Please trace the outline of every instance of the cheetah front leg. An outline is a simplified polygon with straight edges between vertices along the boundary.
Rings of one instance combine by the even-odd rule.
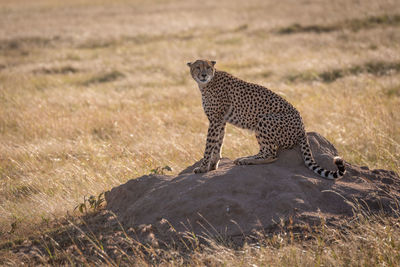
[[[205,151],[200,167],[195,168],[194,171],[196,173],[203,173],[211,170],[215,170],[217,167],[219,162],[221,149],[224,136],[225,128],[226,123],[221,121],[210,121],[207,135]]]
[[[225,129],[226,123],[224,122],[220,131],[216,145],[213,150],[211,155],[210,164],[209,170],[216,170],[218,167],[219,162],[221,157],[222,157],[221,153],[224,137],[225,133]]]

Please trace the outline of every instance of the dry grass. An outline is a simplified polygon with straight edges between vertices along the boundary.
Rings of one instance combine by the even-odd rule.
[[[114,215],[107,212],[77,218],[71,217],[67,220],[63,219],[56,224],[47,226],[48,230],[40,236],[32,236],[28,239],[18,239],[1,244],[0,263],[11,266],[27,264],[32,265],[83,265],[142,266],[146,265],[177,266],[185,265],[194,266],[333,266],[398,266],[400,262],[400,226],[398,220],[392,217],[386,217],[382,214],[371,214],[357,208],[354,219],[349,222],[344,220],[334,225],[322,220],[320,224],[312,226],[281,222],[271,233],[259,232],[233,239],[219,235],[211,236],[206,233],[199,235],[189,232],[169,237],[167,242],[155,237],[151,231],[144,235],[142,232],[152,228],[125,229],[119,224]],[[165,232],[171,235],[174,229],[167,227]],[[206,230],[213,234],[212,226]]]
[[[400,7],[396,1],[307,1],[303,2],[281,1],[153,1],[49,1],[1,1],[0,8],[0,239],[6,240],[31,234],[41,225],[70,211],[88,194],[97,194],[158,167],[168,165],[176,172],[202,158],[207,122],[202,110],[199,92],[190,77],[185,63],[196,58],[211,58],[217,60],[217,67],[245,79],[265,85],[279,93],[295,105],[303,115],[308,130],[319,132],[333,142],[346,160],[358,164],[400,171],[400,72],[400,35],[398,19]],[[233,158],[256,152],[258,146],[250,133],[228,126],[223,155]],[[277,255],[294,255],[286,265],[312,263],[303,261],[300,244],[278,247]],[[247,249],[242,258],[263,256]],[[328,31],[306,31],[308,25],[321,29],[336,27]],[[292,32],[280,35],[279,31],[297,24]],[[351,244],[351,240],[338,238],[337,247],[340,243]],[[317,246],[309,246],[305,253],[315,253]],[[384,224],[377,222],[376,236]],[[241,259],[230,256],[224,262]],[[351,260],[342,264],[358,264]]]

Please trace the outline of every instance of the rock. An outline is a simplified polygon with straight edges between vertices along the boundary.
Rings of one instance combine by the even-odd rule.
[[[298,221],[314,221],[315,217],[329,219],[353,215],[354,203],[362,203],[359,205],[368,205],[371,210],[382,210],[390,212],[396,201],[400,199],[400,177],[393,172],[382,170],[371,170],[365,167],[359,167],[346,163],[347,173],[343,178],[335,181],[326,180],[306,168],[300,154],[300,150],[297,148],[281,151],[277,162],[265,165],[236,166],[230,159],[223,158],[218,169],[204,174],[196,174],[192,172],[199,162],[187,168],[176,176],[150,175],[131,180],[106,193],[107,209],[114,212],[125,228],[149,225],[160,227],[165,224],[165,219],[177,232],[190,231],[196,234],[207,233],[212,235],[221,234],[231,236],[271,227],[281,220],[291,218]],[[333,159],[337,152],[333,145],[317,133],[308,133],[311,148],[317,163],[331,170],[336,170]]]

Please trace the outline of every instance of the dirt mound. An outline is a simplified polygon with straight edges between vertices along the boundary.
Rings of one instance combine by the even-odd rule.
[[[358,202],[362,205],[367,205],[369,209],[390,211],[400,197],[400,178],[395,172],[383,170],[370,170],[366,167],[359,167],[346,163],[347,173],[343,178],[334,182],[323,179],[306,168],[300,155],[299,148],[281,151],[278,161],[267,165],[245,166],[235,166],[230,159],[222,159],[218,170],[202,174],[195,174],[191,172],[199,163],[189,167],[176,176],[150,175],[131,180],[106,193],[107,208],[115,213],[122,224],[126,227],[142,225],[163,226],[166,219],[177,231],[192,231],[197,234],[209,231],[213,233],[219,232],[228,235],[233,235],[250,232],[254,229],[262,229],[271,227],[282,219],[292,218],[298,221],[311,221],[315,218],[339,218],[352,215],[353,203]],[[321,166],[334,170],[333,157],[337,155],[336,149],[324,138],[316,133],[307,133],[316,160]]]

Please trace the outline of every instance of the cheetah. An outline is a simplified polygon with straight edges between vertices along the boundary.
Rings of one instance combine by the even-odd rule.
[[[205,151],[200,166],[194,169],[194,173],[202,173],[217,169],[221,156],[221,152],[225,131],[226,123],[230,123],[238,127],[254,131],[260,148],[259,153],[255,155],[236,159],[234,163],[238,165],[264,164],[274,162],[277,158],[278,149],[287,149],[299,144],[305,164],[308,168],[326,179],[334,179],[342,177],[345,172],[344,161],[339,157],[335,157],[334,162],[339,170],[329,171],[319,166],[315,161],[311,151],[301,116],[294,106],[277,94],[262,86],[244,81],[231,75],[227,72],[216,70],[215,66],[216,62],[207,60],[197,60],[186,64],[190,67],[191,77],[197,82],[202,98],[202,105],[209,122]]]

